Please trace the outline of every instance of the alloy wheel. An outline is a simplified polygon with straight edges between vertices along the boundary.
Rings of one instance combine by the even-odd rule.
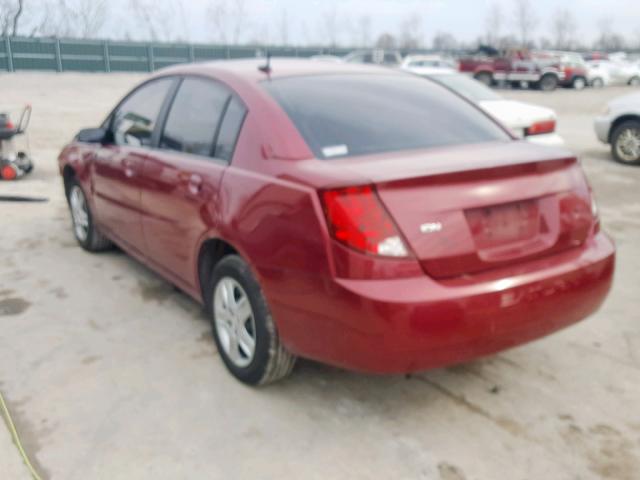
[[[256,346],[256,331],[254,315],[247,293],[237,281],[230,277],[224,277],[219,280],[214,292],[214,312],[215,326],[220,344],[229,360],[237,367],[244,368],[248,366],[254,358]]]
[[[573,83],[573,86],[575,90],[581,90],[585,88],[586,87],[586,83],[584,79],[580,78],[576,78]]]
[[[616,151],[620,159],[626,162],[632,163],[638,161],[640,158],[640,129],[634,128],[627,128],[621,132],[616,141]]]
[[[71,190],[69,197],[74,233],[79,241],[83,242],[87,240],[89,229],[89,215],[86,200],[84,194],[79,186],[74,185]]]

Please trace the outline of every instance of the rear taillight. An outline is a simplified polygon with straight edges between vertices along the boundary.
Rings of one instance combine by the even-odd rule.
[[[408,251],[392,219],[382,204],[372,186],[358,186],[325,191],[321,193],[325,213],[330,233],[335,240],[349,247],[362,252],[383,256],[396,257],[408,257]]]
[[[545,134],[554,132],[556,127],[556,120],[549,120],[547,121],[537,122],[533,124],[529,127],[525,129],[525,135],[527,136]]]
[[[600,223],[599,210],[598,208],[596,199],[594,194],[593,191],[590,191],[591,203],[591,212],[593,217],[594,225],[594,233],[598,233],[600,230]]]

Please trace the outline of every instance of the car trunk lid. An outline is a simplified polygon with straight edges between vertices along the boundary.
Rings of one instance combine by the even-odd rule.
[[[408,245],[417,257],[426,273],[435,278],[446,278],[470,274],[551,254],[580,246],[587,238],[593,226],[590,191],[580,167],[575,158],[563,150],[526,146],[517,141],[505,144],[478,146],[474,149],[462,148],[436,152],[413,153],[394,161],[364,160],[350,162],[359,174],[370,178],[375,185],[380,198],[396,222]]]

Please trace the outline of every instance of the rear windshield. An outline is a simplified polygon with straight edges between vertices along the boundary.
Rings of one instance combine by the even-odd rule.
[[[316,156],[325,159],[403,150],[510,140],[509,135],[478,109],[436,83],[428,80],[408,75],[388,75],[342,74],[336,75],[293,77],[264,82],[264,86],[286,112]]]

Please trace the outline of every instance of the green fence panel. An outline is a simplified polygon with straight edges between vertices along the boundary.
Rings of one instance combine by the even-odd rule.
[[[191,61],[190,56],[190,47],[187,45],[163,45],[157,44],[152,46],[152,51],[154,64],[154,68],[158,69],[177,64],[188,63]]]
[[[268,52],[275,57],[308,57],[321,54],[344,55],[351,50],[340,48],[239,45],[230,46],[224,45],[153,43],[44,38],[0,37],[0,71],[23,70],[73,71],[88,72],[146,72],[178,64],[215,60],[263,57]]]
[[[228,50],[226,47],[214,46],[209,46],[197,45],[193,47],[194,55],[194,60],[196,61],[219,60],[228,58]]]
[[[150,70],[149,50],[147,45],[118,42],[113,42],[108,44],[108,49],[111,71],[132,72],[142,72]]]
[[[11,46],[13,65],[15,70],[57,70],[59,66],[56,53],[56,40],[50,39],[18,39],[14,38],[10,40]]]
[[[8,39],[4,39],[0,38],[0,70],[4,70],[8,71],[10,70],[9,66],[9,62],[7,48]]]
[[[65,40],[60,42],[60,48],[62,71],[104,72],[106,68],[104,53],[104,46],[103,42]]]

